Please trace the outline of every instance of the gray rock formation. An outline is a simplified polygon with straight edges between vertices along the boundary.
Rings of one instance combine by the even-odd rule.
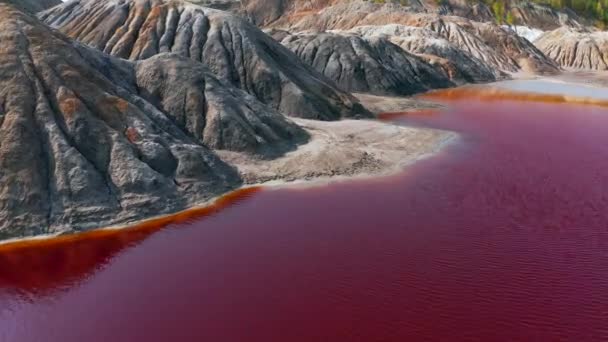
[[[420,58],[405,51],[385,38],[379,37],[363,38],[354,34],[320,33],[311,33],[289,34],[285,32],[275,31],[272,36],[290,49],[304,61],[326,76],[335,81],[343,89],[348,91],[390,95],[409,95],[433,89],[449,87],[454,85],[447,77],[442,69],[436,69]]]
[[[433,17],[422,15],[413,20],[414,26],[425,28],[436,33],[440,36],[467,53],[491,67],[505,72],[517,72],[523,70],[538,73],[555,73],[559,69],[556,63],[545,55],[526,39],[521,37],[511,30],[505,29],[493,23],[481,23],[458,17]]]
[[[438,19],[427,21],[423,27],[436,33],[472,56],[495,68],[510,72],[514,72],[518,71],[518,66],[516,61],[509,56],[501,52],[497,42],[486,41],[472,31],[477,30],[477,24],[463,19],[458,23],[438,18]]]
[[[591,30],[593,29],[563,27],[553,31],[546,32],[537,39],[535,43],[545,54],[559,63],[562,67],[567,68],[597,70],[608,70],[608,32]]]
[[[241,8],[241,0],[185,0],[185,1],[201,6],[211,8],[239,13]]]
[[[510,30],[506,30],[491,22],[485,23],[472,21],[462,17],[438,15],[436,10],[430,11],[433,7],[426,1],[418,5],[405,6],[395,3],[387,3],[381,4],[369,1],[358,0],[348,1],[313,1],[307,6],[303,0],[284,0],[280,2],[285,6],[282,17],[270,22],[269,26],[294,32],[310,30],[322,31],[327,30],[350,30],[359,26],[380,26],[394,24],[424,28],[434,32],[455,46],[492,68],[508,72],[516,72],[522,69],[542,73],[557,72],[558,66],[528,41]],[[249,13],[253,13],[254,9],[263,6],[258,0],[250,0],[247,6]]]
[[[171,212],[237,187],[242,182],[235,169],[221,160],[210,148],[266,153],[287,148],[297,140],[306,138],[306,134],[294,124],[241,90],[224,85],[198,62],[165,54],[137,63],[113,58],[66,38],[5,2],[0,1],[0,141],[0,239],[91,228]]]
[[[511,30],[505,29],[493,23],[482,23],[470,22],[471,26],[465,24],[461,26],[473,33],[489,46],[502,56],[506,56],[516,72],[521,70],[539,74],[551,74],[559,72],[559,66],[555,61],[548,57],[528,40],[520,36],[515,32]],[[509,70],[505,68],[501,70]]]
[[[581,23],[586,24],[587,23],[585,19],[580,17],[570,9],[556,10],[549,6],[530,2],[528,1],[513,2],[511,10],[510,11],[514,19],[514,25],[522,25],[543,30],[550,30],[558,28],[562,26],[579,27]]]
[[[371,115],[349,94],[338,89],[334,83],[301,61],[290,51],[246,21],[228,13],[174,0],[118,0],[108,1],[86,0],[74,0],[40,14],[42,20],[69,36],[112,55],[133,60],[142,60],[164,52],[173,52],[205,64],[223,81],[246,91],[265,103],[286,114],[300,117],[329,120],[345,117],[363,117]]]
[[[388,24],[390,25],[368,26],[358,26],[349,31],[354,32],[366,37],[384,37],[405,50],[418,55],[426,60],[433,65],[441,67],[451,80],[459,84],[468,83],[491,82],[505,77],[505,75],[498,69],[475,57],[435,32],[425,28],[415,27],[396,24]]]

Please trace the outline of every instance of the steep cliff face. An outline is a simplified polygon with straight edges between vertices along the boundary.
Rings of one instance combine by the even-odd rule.
[[[546,32],[537,39],[535,43],[546,55],[552,58],[565,68],[596,70],[608,70],[608,33],[591,29],[564,27],[553,31]]]
[[[328,120],[338,119],[342,117],[363,117],[371,115],[351,95],[341,90],[330,80],[301,61],[290,51],[246,21],[229,13],[174,0],[114,0],[108,1],[86,0],[75,0],[42,13],[39,18],[71,37],[114,56],[135,60],[143,60],[160,53],[171,52],[204,63],[221,80],[244,90],[258,99],[285,114],[301,117]]]
[[[8,4],[0,2],[0,139],[0,238],[85,229],[175,211],[238,186],[242,182],[235,169],[221,160],[211,149],[227,149],[265,155],[282,150],[306,138],[307,134],[280,114],[239,89],[226,86],[200,63],[173,55],[165,54],[137,63],[116,59],[72,41]]]
[[[304,61],[326,76],[335,81],[343,89],[355,92],[363,92],[377,94],[402,95],[409,95],[433,89],[449,87],[454,85],[441,68],[435,68],[420,58],[405,51],[385,38],[379,37],[364,38],[352,33],[290,34],[278,31],[273,34],[276,39],[289,48]]]

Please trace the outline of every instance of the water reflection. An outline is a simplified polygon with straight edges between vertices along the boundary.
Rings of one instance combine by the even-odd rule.
[[[153,234],[167,227],[174,229],[193,220],[201,220],[251,197],[261,188],[246,188],[223,196],[211,205],[147,221],[127,229],[117,229],[101,230],[43,240],[33,240],[0,245],[0,289],[10,289],[26,295],[32,294],[43,295],[48,291],[66,286],[75,281],[85,278],[89,274],[99,269],[115,256],[125,249],[138,244]]]
[[[580,88],[586,88],[583,86],[574,86],[570,85],[570,88],[578,90],[574,93],[587,95],[585,96],[579,96],[573,95],[569,92],[566,94],[549,91],[544,92],[536,88],[542,86],[542,83],[530,87],[530,89],[535,89],[539,92],[509,91],[499,87],[486,86],[482,90],[481,86],[476,85],[437,91],[433,91],[419,96],[422,98],[432,100],[461,101],[465,100],[470,101],[498,102],[513,101],[526,101],[543,103],[564,104],[582,105],[602,107],[608,107],[608,102],[601,93],[591,92]]]
[[[539,79],[537,80],[512,80],[499,82],[491,85],[499,88],[518,92],[537,93],[551,94],[556,95],[567,94],[572,97],[587,98],[593,98],[597,99],[608,100],[608,88],[582,84],[575,84],[552,80]],[[588,78],[593,78],[593,76],[589,74]]]
[[[0,303],[13,306],[0,320],[0,341],[90,342],[175,341],[295,341],[540,340],[608,341],[608,162],[608,110],[600,106],[580,106],[563,97],[533,95],[539,102],[519,101],[529,99],[521,94],[461,90],[429,95],[450,100],[449,109],[434,113],[395,116],[391,119],[407,124],[458,131],[464,137],[441,154],[413,165],[403,173],[386,178],[337,183],[311,189],[263,191],[247,201],[202,220],[193,220],[182,229],[164,231],[117,255],[103,269],[63,293],[25,302],[11,296]],[[44,261],[38,267],[49,280],[29,281],[18,273],[37,263],[36,249],[24,249],[35,256],[23,258],[16,248],[13,261],[2,265],[13,269],[6,286],[13,287],[62,283],[46,272]]]

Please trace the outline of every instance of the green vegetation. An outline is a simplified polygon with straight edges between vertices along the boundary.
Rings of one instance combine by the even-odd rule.
[[[558,10],[569,8],[582,17],[596,21],[599,26],[608,26],[608,0],[527,0],[530,2],[546,5]],[[519,3],[523,3],[524,1],[483,0],[479,0],[491,8],[498,22],[501,23],[513,24],[514,18],[510,10],[511,8]],[[470,3],[474,3],[479,1],[471,0]]]
[[[608,0],[466,0],[469,4],[484,3],[490,7],[498,23],[505,24],[515,24],[515,18],[511,9],[527,2],[540,4],[549,6],[557,10],[570,9],[580,16],[596,22],[597,26],[608,27]],[[404,6],[409,5],[410,0],[367,0],[378,4],[391,3],[400,4]],[[437,5],[449,5],[450,0],[435,0]]]

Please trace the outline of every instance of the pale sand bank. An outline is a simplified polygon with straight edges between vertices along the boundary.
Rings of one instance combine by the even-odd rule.
[[[390,174],[401,170],[407,165],[437,152],[447,143],[456,138],[457,134],[439,130],[405,127],[379,121],[365,120],[346,120],[335,122],[324,122],[300,119],[294,120],[311,135],[310,141],[296,150],[274,160],[259,159],[243,153],[220,151],[220,156],[229,163],[236,166],[247,184],[257,184],[264,185],[291,182],[311,181],[358,176],[376,176]]]

